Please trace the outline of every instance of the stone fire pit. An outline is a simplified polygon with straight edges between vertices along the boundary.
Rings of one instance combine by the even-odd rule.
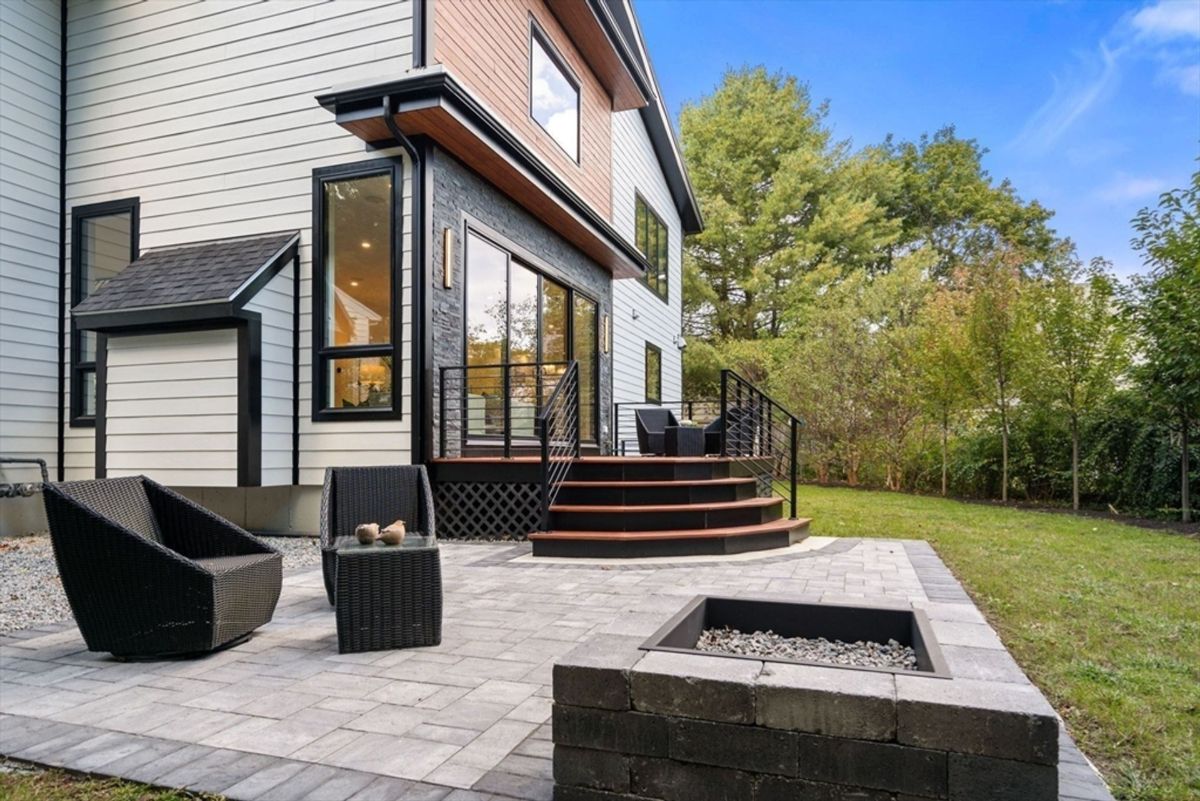
[[[930,626],[911,610],[865,608],[736,599],[697,598],[648,641],[649,651],[635,638],[600,635],[555,664],[553,726],[556,801],[782,801],[788,799],[876,801],[942,799],[957,801],[1053,801],[1058,798],[1058,722],[1053,710],[1033,685],[989,681],[955,674],[941,658]],[[751,631],[769,629],[786,636],[822,636],[843,640],[878,640],[881,631],[918,651],[919,670],[835,667],[695,652],[696,638],[714,623]],[[748,625],[743,614],[758,612],[761,622]],[[862,624],[856,635],[842,625],[855,620]],[[910,639],[902,639],[906,620]]]

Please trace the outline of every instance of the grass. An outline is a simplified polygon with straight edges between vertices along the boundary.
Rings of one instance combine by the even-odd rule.
[[[971,594],[1024,669],[1064,717],[1081,748],[1099,766],[1117,798],[1123,801],[1195,801],[1200,798],[1200,540],[1096,519],[892,493],[803,486],[797,497],[802,516],[812,517],[811,534],[824,536],[917,538],[929,541]]]
[[[83,777],[57,770],[35,771],[18,770],[10,773],[0,773],[0,797],[6,801],[196,801],[200,799],[215,799],[215,796],[204,796],[180,790],[164,790],[136,783],[118,780]]]

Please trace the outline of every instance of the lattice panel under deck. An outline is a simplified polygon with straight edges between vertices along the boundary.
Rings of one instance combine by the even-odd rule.
[[[540,522],[541,489],[539,485],[530,483],[492,482],[434,482],[433,488],[438,536],[447,539],[505,539],[524,540],[529,533],[538,529]]]

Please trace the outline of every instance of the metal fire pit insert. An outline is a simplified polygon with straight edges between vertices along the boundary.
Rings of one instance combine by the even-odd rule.
[[[943,678],[951,677],[927,617],[922,610],[854,605],[791,602],[772,599],[697,596],[641,645],[640,649],[720,657]],[[896,668],[843,665],[834,663],[698,650],[696,645],[704,629],[730,627],[746,633],[769,630],[784,637],[823,638],[830,640],[886,642],[891,639],[914,649],[918,665],[916,671]]]

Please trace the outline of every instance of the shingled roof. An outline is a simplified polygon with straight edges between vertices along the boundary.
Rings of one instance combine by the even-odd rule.
[[[149,250],[71,310],[82,328],[97,330],[133,321],[139,312],[187,308],[193,311],[187,315],[192,320],[207,314],[227,314],[237,310],[261,288],[261,280],[268,279],[295,257],[299,239],[299,231],[287,231],[255,236],[206,241]]]

